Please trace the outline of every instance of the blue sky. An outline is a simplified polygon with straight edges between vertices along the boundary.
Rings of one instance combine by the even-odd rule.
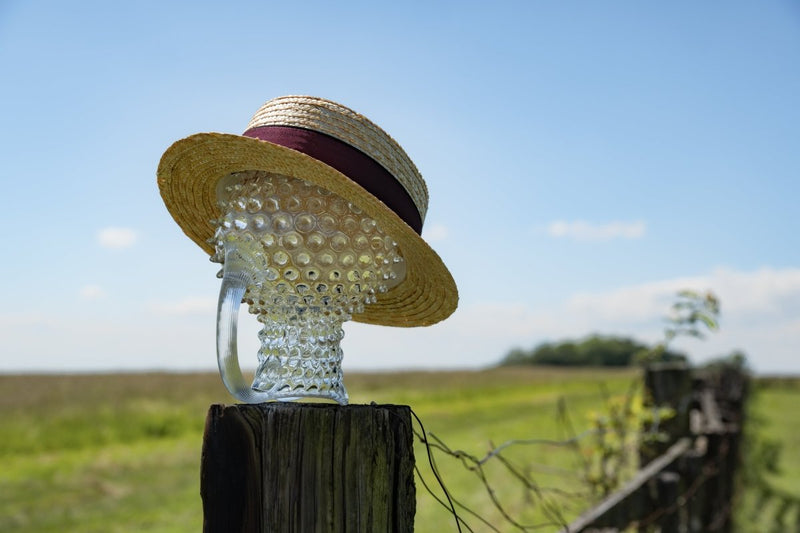
[[[161,154],[175,140],[202,131],[240,133],[265,99],[287,94],[310,94],[336,100],[371,118],[400,142],[425,176],[432,196],[424,235],[450,268],[462,294],[459,310],[440,326],[410,330],[346,324],[345,369],[484,367],[513,348],[598,332],[658,341],[672,297],[680,288],[713,289],[722,300],[722,329],[707,340],[680,344],[697,362],[741,348],[759,372],[800,372],[800,216],[797,209],[800,169],[800,6],[795,2],[614,2],[571,4],[563,2],[463,2],[347,3],[198,2],[72,3],[10,0],[0,5],[0,156],[5,203],[0,219],[5,230],[0,311],[0,371],[58,371],[214,368],[215,265],[178,230],[159,198],[154,175]],[[242,357],[256,349],[255,325],[241,333]]]

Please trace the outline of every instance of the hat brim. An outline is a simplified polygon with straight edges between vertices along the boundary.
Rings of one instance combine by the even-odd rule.
[[[232,173],[249,170],[266,171],[305,180],[324,188],[358,206],[395,240],[407,266],[404,280],[389,291],[377,295],[377,301],[366,306],[364,312],[353,316],[353,320],[365,323],[404,327],[424,326],[434,324],[450,316],[457,307],[458,293],[452,276],[437,253],[404,221],[383,203],[339,171],[301,152],[265,141],[237,135],[218,133],[199,133],[175,142],[163,155],[158,167],[157,176],[160,193],[170,213],[187,236],[211,256],[215,248],[207,242],[215,233],[210,221],[221,217],[216,199],[216,188],[218,180]]]

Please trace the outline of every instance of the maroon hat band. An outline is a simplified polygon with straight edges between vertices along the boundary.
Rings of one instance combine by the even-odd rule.
[[[422,220],[419,212],[410,195],[391,173],[368,155],[346,143],[324,133],[291,126],[262,126],[248,129],[243,135],[283,146],[306,154],[334,168],[361,186],[374,196],[380,200],[420,235],[422,228]]]

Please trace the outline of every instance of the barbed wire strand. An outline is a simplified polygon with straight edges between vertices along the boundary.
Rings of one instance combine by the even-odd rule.
[[[478,462],[477,458],[460,450],[454,451],[450,449],[437,437],[433,434],[430,436],[437,441],[439,449],[452,456],[458,458],[467,469],[476,473],[476,474],[483,484],[495,508],[500,512],[504,519],[518,529],[525,531],[525,527],[514,520],[500,503],[496,496],[496,494],[489,484],[482,467]],[[467,460],[472,461],[475,465],[474,467],[467,464]]]
[[[506,522],[521,531],[528,531],[556,525],[565,525],[566,521],[558,507],[545,496],[544,491],[578,496],[580,493],[571,494],[561,489],[551,489],[539,486],[513,465],[495,449],[491,451],[482,459],[461,450],[453,450],[434,434],[430,432],[430,447],[441,451],[459,460],[466,469],[475,473],[482,484],[494,506]],[[490,458],[496,458],[516,477],[522,481],[525,488],[532,490],[538,497],[542,504],[541,508],[546,516],[551,521],[540,524],[523,524],[513,518],[498,498],[496,492],[491,486],[483,466]],[[507,447],[513,444],[547,444],[564,446],[566,442],[541,439],[530,439],[504,443]],[[485,524],[487,521],[479,517]],[[478,514],[470,511],[474,516]]]
[[[519,531],[529,531],[553,526],[566,527],[567,522],[558,503],[549,499],[546,493],[553,493],[568,499],[592,499],[584,492],[572,492],[559,488],[541,486],[501,453],[512,446],[531,446],[536,445],[569,448],[586,464],[581,452],[580,441],[590,436],[600,434],[600,429],[589,429],[575,435],[571,421],[567,421],[572,437],[564,440],[542,439],[515,439],[509,440],[496,447],[490,441],[490,450],[481,458],[460,450],[453,450],[435,434],[427,432],[419,416],[411,408],[411,412],[421,431],[411,430],[425,447],[430,468],[445,496],[446,502],[435,493],[425,480],[419,468],[415,464],[415,470],[426,491],[454,517],[459,533],[462,525],[470,532],[475,532],[455,508],[459,508],[495,532],[500,533],[500,530],[479,514],[458,500],[447,488],[440,474],[433,451],[437,450],[458,460],[464,468],[474,473],[482,485],[493,505],[505,521]],[[548,522],[533,524],[524,524],[515,519],[501,502],[488,479],[484,466],[492,459],[496,459],[511,475],[517,479],[528,492],[532,492],[538,500],[540,508]],[[562,414],[568,419],[565,407]]]
[[[590,429],[568,439],[559,441],[547,439],[515,439],[509,440],[497,447],[490,450],[484,458],[479,461],[480,464],[485,463],[494,456],[497,455],[506,448],[515,445],[543,445],[557,447],[570,447],[577,443],[582,439],[588,436],[599,433],[597,429]]]
[[[565,405],[559,404],[559,417],[572,437],[564,440],[540,439],[511,439],[496,447],[490,440],[488,452],[482,458],[458,449],[454,450],[435,434],[427,432],[419,416],[412,409],[411,412],[420,428],[419,432],[412,428],[413,433],[425,447],[431,470],[446,498],[446,502],[434,493],[423,477],[419,468],[415,464],[415,470],[427,492],[454,517],[459,533],[462,525],[470,532],[475,533],[456,508],[461,509],[496,533],[500,533],[500,529],[458,500],[447,488],[440,474],[434,454],[436,450],[458,460],[462,466],[477,476],[495,508],[506,523],[523,532],[552,526],[569,527],[562,511],[570,506],[550,498],[550,494],[556,494],[566,501],[579,499],[587,502],[591,500],[591,494],[579,491],[572,492],[560,488],[540,486],[530,475],[502,453],[509,448],[515,446],[537,445],[570,448],[581,457],[581,440],[603,433],[603,429],[589,429],[576,435]],[[491,484],[484,468],[492,459],[496,460],[528,491],[534,494],[541,511],[549,522],[534,524],[524,524],[514,518],[500,500],[497,493]],[[654,509],[645,517],[628,525],[634,527],[645,528],[655,523],[663,516],[678,512],[708,480],[720,475],[721,462],[728,454],[724,453],[702,467],[700,474],[671,504]],[[721,527],[733,512],[729,505],[718,510],[709,527],[713,529]],[[634,382],[628,390],[623,408],[628,411],[638,385]],[[640,435],[653,431],[652,426],[646,430],[639,430]],[[608,390],[602,392],[608,402]]]
[[[415,471],[420,481],[428,493],[441,505],[446,508],[450,511],[451,509],[446,502],[445,502],[435,494],[431,488],[429,487],[418,466],[415,465]],[[474,533],[474,531],[470,528],[468,524],[464,523],[464,525],[470,532]],[[462,521],[464,520],[456,515],[456,519]],[[491,527],[491,523],[487,525]]]
[[[450,447],[434,433],[428,433],[418,415],[410,410],[420,428],[420,433],[412,428],[414,435],[425,445],[430,467],[446,498],[446,502],[434,493],[423,477],[419,468],[415,464],[415,470],[425,488],[454,517],[459,533],[463,527],[470,532],[475,533],[456,508],[462,510],[496,533],[500,533],[500,529],[458,500],[446,487],[436,463],[435,452],[443,453],[457,460],[465,468],[476,475],[495,509],[506,523],[522,532],[557,525],[566,530],[569,526],[563,511],[573,508],[574,502],[579,500],[591,505],[594,494],[590,491],[571,491],[558,487],[549,487],[539,484],[530,473],[537,464],[521,466],[503,453],[512,447],[534,445],[568,448],[575,452],[585,467],[590,462],[582,453],[581,441],[593,436],[601,436],[610,431],[624,441],[631,431],[634,435],[637,449],[643,444],[643,437],[657,435],[663,418],[659,409],[653,406],[650,423],[631,428],[619,428],[612,424],[610,428],[594,428],[576,434],[564,398],[560,397],[558,406],[557,418],[570,437],[564,440],[540,439],[511,439],[496,447],[490,440],[488,452],[481,457]],[[664,517],[679,512],[682,521],[688,519],[686,508],[698,492],[723,473],[723,462],[730,453],[729,442],[723,439],[721,452],[712,457],[707,455],[700,470],[688,486],[682,483],[683,491],[670,503],[651,508],[647,515],[626,525],[626,530],[633,528],[643,530],[658,523]],[[549,523],[525,524],[515,518],[503,503],[491,483],[485,466],[494,459],[524,487],[526,506],[538,507]],[[733,515],[733,504],[720,501],[713,515],[705,518],[707,530],[712,531],[726,527]],[[633,410],[633,402],[642,384],[634,380],[627,390],[620,408],[623,416],[627,417]],[[781,523],[794,505],[798,506],[798,523],[800,523],[800,501],[788,496],[778,512]],[[563,475],[574,474],[578,480],[583,479],[580,475],[566,469],[545,466],[550,474]],[[612,398],[607,388],[601,385],[601,395],[609,406]]]
[[[487,520],[461,502],[448,491],[449,501],[465,511],[472,516],[497,533],[502,533]],[[436,464],[434,456],[431,453],[431,449],[441,449],[437,444],[431,443],[428,437],[417,434],[417,436],[426,447],[429,455],[430,463],[432,468],[438,475],[438,467]],[[473,531],[466,521],[456,513],[454,515],[468,530]],[[440,503],[450,511],[452,508],[433,495]]]
[[[419,417],[414,411],[415,410],[409,408],[410,412],[416,420],[420,428],[422,435],[422,439],[426,446],[426,450],[429,463],[434,476],[442,489],[448,502],[447,507],[454,516],[459,533],[462,533],[461,525],[462,520],[455,509],[450,495],[437,469],[428,443],[427,434],[424,425]],[[428,487],[427,484],[423,483],[430,493],[443,504],[433,493]],[[417,468],[418,476],[419,474],[421,479],[422,477]],[[467,526],[470,531],[472,530]]]
[[[561,527],[567,527],[567,522],[562,513],[560,508],[553,502],[548,499],[539,485],[521,473],[511,465],[508,459],[498,453],[495,457],[507,468],[507,470],[516,478],[529,490],[533,491],[540,500],[542,509],[545,514],[552,522],[544,525],[534,526],[532,528],[539,528],[551,525],[558,525]],[[552,492],[557,492],[563,496],[567,496],[567,491],[556,489]]]

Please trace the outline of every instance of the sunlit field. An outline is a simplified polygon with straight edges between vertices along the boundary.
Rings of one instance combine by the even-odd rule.
[[[199,473],[203,426],[210,403],[233,403],[215,374],[123,374],[82,376],[0,376],[0,531],[60,532],[199,531],[202,524]],[[348,374],[346,380],[352,403],[393,403],[410,405],[433,440],[477,458],[509,441],[539,439],[536,443],[516,443],[503,450],[505,461],[537,483],[535,490],[520,485],[502,462],[491,458],[484,463],[487,482],[503,511],[495,506],[485,484],[458,459],[435,448],[433,456],[446,486],[463,508],[456,507],[475,531],[491,531],[466,509],[472,510],[502,531],[515,530],[502,513],[525,525],[546,524],[540,531],[556,531],[554,523],[574,517],[586,503],[574,495],[587,491],[581,480],[581,455],[575,448],[556,444],[590,427],[590,415],[602,410],[608,396],[623,395],[640,376],[636,370],[558,369],[532,368],[506,368],[477,372]],[[776,440],[788,439],[787,450],[796,449],[800,415],[794,407],[800,399],[800,388],[766,388],[757,395],[754,408],[764,420],[761,428]],[[422,479],[417,478],[417,532],[456,531],[453,517],[424,489],[423,480],[441,498],[443,494],[431,472],[425,447],[417,442],[415,452]],[[772,476],[782,489],[799,493],[800,461],[795,454],[783,453],[783,473]]]

